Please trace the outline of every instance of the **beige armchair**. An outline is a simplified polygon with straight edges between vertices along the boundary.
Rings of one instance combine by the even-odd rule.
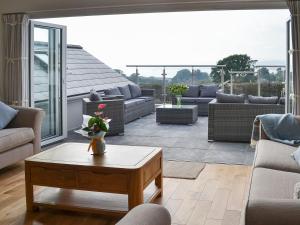
[[[13,107],[19,111],[17,115],[10,123],[5,129],[0,130],[0,169],[9,165],[13,164],[30,156],[37,153],[41,151],[41,129],[42,121],[44,113],[41,109],[33,108],[17,107]]]

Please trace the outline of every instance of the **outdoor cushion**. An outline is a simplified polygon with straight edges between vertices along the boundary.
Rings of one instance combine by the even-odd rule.
[[[256,148],[256,157],[254,165],[254,167],[260,167],[272,169],[276,170],[280,170],[290,172],[296,172],[300,173],[300,167],[293,158],[292,153],[298,148],[268,140],[260,140],[257,145]]]
[[[216,93],[218,90],[218,86],[216,85],[200,85],[200,97],[216,97]]]
[[[278,102],[278,98],[277,96],[267,97],[256,96],[248,95],[248,99],[249,103],[254,104],[277,104]]]
[[[139,86],[137,85],[129,84],[130,91],[131,95],[132,98],[136,98],[141,96],[141,90]]]
[[[101,96],[93,89],[90,91],[90,96],[89,97],[90,101],[100,101],[101,100]]]
[[[285,103],[285,97],[280,97],[279,100],[279,104],[280,104],[284,105]]]
[[[300,218],[300,214],[299,199],[293,199],[294,193],[294,187],[296,183],[300,181],[300,174],[282,171],[263,168],[255,168],[252,175],[250,192],[246,210],[245,213],[245,224],[250,225],[264,225],[268,224],[277,225],[284,225],[299,224]]]
[[[119,90],[124,97],[125,100],[128,100],[132,98],[131,93],[129,87],[129,85],[124,85],[126,86],[119,87],[118,86]]]
[[[25,144],[31,142],[34,138],[34,133],[32,128],[10,128],[8,129],[4,129],[0,131],[0,152],[3,152],[11,149]]]
[[[199,98],[186,97],[182,97],[182,102],[187,103],[208,103],[214,99],[215,98],[211,98],[207,97],[205,98],[197,97]]]
[[[6,127],[16,115],[17,115],[18,111],[14,109],[0,101],[0,130]]]
[[[245,99],[245,95],[240,95],[226,94],[218,92],[216,93],[217,101],[217,102],[222,103],[244,103]]]
[[[104,91],[105,95],[122,95],[119,89],[120,88],[115,87],[115,88],[108,89]]]
[[[145,103],[145,100],[143,99],[139,99],[135,98],[137,99],[131,99],[124,102],[124,105],[125,109],[126,109],[137,106],[137,105]]]
[[[190,85],[188,90],[182,95],[185,97],[199,97],[200,89],[199,85]]]
[[[138,97],[138,99],[142,99],[146,101],[147,102],[152,101],[155,99],[153,97],[147,96],[140,96],[142,97]]]

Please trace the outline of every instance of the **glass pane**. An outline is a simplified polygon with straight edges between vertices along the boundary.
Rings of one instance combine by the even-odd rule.
[[[45,111],[46,115],[43,122],[42,129],[42,139],[44,140],[62,135],[62,126],[61,83],[61,30],[56,28],[34,26],[34,33],[33,54],[34,60],[32,73],[32,91],[34,107],[42,108]]]

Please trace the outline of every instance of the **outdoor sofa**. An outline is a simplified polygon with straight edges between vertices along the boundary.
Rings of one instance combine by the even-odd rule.
[[[300,224],[300,200],[294,197],[298,193],[294,191],[296,183],[300,182],[300,167],[291,155],[296,149],[298,148],[265,139],[259,141],[256,147],[256,151],[250,184],[249,194],[245,208],[243,221],[244,225],[293,225]]]
[[[155,112],[155,90],[151,89],[140,89],[137,85],[131,84],[120,87],[117,87],[110,89],[104,91],[104,96],[101,96],[99,100],[93,101],[89,98],[83,98],[83,114],[88,115],[94,115],[95,110],[96,111],[99,104],[106,104],[106,108],[104,110],[104,115],[111,119],[108,135],[115,135],[124,133],[124,125],[130,122]]]
[[[184,94],[183,95],[181,99],[181,104],[184,105],[197,105],[198,107],[198,116],[208,116],[208,103],[212,101],[216,96],[216,92],[219,91],[217,85],[189,85],[189,87],[188,91]],[[174,95],[172,98],[172,104],[176,105],[176,99]]]
[[[41,149],[41,129],[42,121],[44,113],[41,109],[33,108],[17,107],[11,106],[19,112],[15,115],[17,116],[3,129],[0,129],[0,169],[15,163],[24,159],[32,155],[39,153]]]
[[[252,132],[253,122],[257,115],[268,114],[283,114],[285,111],[285,105],[277,102],[273,104],[249,103],[246,99],[239,103],[229,102],[225,103],[223,102],[219,102],[216,98],[208,104],[209,111],[208,116],[208,141],[221,141],[244,142],[250,142]],[[229,95],[225,97],[230,97]]]

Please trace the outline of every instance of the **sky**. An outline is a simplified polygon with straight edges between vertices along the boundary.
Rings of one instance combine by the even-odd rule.
[[[286,52],[286,23],[289,18],[289,10],[260,10],[250,11],[212,11],[190,12],[159,13],[141,14],[78,17],[47,19],[39,20],[45,22],[63,25],[67,26],[67,43],[80,45],[87,51],[114,69],[121,69],[127,74],[134,73],[135,69],[126,67],[126,65],[137,64],[216,64],[218,60],[233,54],[248,54],[253,59],[258,60],[258,64],[285,64]],[[160,75],[161,71],[154,71],[152,75]]]

